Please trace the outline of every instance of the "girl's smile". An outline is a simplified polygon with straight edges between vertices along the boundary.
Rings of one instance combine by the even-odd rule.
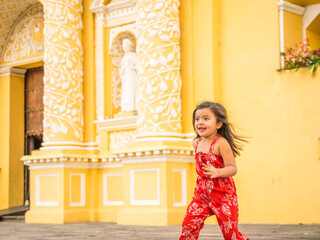
[[[214,137],[217,133],[218,129],[222,126],[222,123],[217,123],[217,118],[209,108],[203,108],[205,109],[200,109],[196,111],[195,118],[195,128],[197,132],[201,137],[208,138]]]

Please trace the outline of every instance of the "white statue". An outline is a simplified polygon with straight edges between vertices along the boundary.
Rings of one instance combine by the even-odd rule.
[[[123,39],[122,46],[125,53],[121,61],[120,70],[120,75],[122,87],[121,88],[121,112],[128,111],[135,111],[136,109],[137,84],[137,57],[136,53],[132,51],[132,42],[128,39]]]

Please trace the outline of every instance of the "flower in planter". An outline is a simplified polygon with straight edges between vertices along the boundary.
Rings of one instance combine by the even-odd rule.
[[[299,43],[301,44],[295,48],[297,49],[288,48],[285,53],[284,51],[279,54],[284,57],[284,67],[283,67],[277,70],[279,71],[295,69],[298,70],[301,68],[311,67],[310,71],[310,75],[313,75],[315,71],[318,67],[320,63],[320,49],[312,50],[311,49],[309,42],[309,38],[306,34],[305,40],[304,38],[304,43]]]

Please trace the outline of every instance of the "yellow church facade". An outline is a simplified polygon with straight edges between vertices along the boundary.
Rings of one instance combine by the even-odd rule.
[[[225,106],[238,133],[249,137],[249,141],[240,157],[236,158],[238,170],[235,180],[239,197],[240,223],[319,223],[320,206],[320,86],[319,71],[310,77],[308,68],[295,71],[275,71],[284,65],[280,53],[300,42],[308,34],[312,49],[320,48],[320,1],[314,0],[263,1],[201,0],[16,0],[0,4],[0,210],[22,205],[27,191],[30,197],[30,209],[26,214],[26,223],[60,223],[86,221],[106,221],[120,224],[161,225],[181,224],[188,204],[192,198],[197,175],[194,168],[194,150],[191,143],[195,135],[192,125],[192,113],[197,104],[205,100],[218,101]],[[123,44],[125,39],[130,40],[135,63],[136,79],[136,106],[124,112],[124,99],[129,96],[121,94],[125,83],[123,59],[126,53]],[[36,92],[44,97],[29,97]],[[209,218],[208,223],[214,223],[215,219]],[[36,70],[41,73],[32,75]]]

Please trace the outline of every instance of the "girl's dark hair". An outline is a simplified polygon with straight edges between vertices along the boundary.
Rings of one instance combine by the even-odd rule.
[[[195,119],[196,111],[198,110],[207,108],[211,110],[216,117],[217,119],[217,123],[222,122],[222,126],[218,130],[218,134],[225,138],[228,142],[230,145],[233,152],[234,156],[240,156],[240,151],[244,150],[243,149],[243,142],[249,142],[243,137],[235,134],[235,131],[233,126],[228,120],[227,113],[225,109],[221,104],[213,102],[208,101],[204,101],[206,102],[203,102],[197,106],[193,113],[193,127],[196,132],[195,126]],[[198,133],[196,131],[197,135],[196,139],[200,137]]]

